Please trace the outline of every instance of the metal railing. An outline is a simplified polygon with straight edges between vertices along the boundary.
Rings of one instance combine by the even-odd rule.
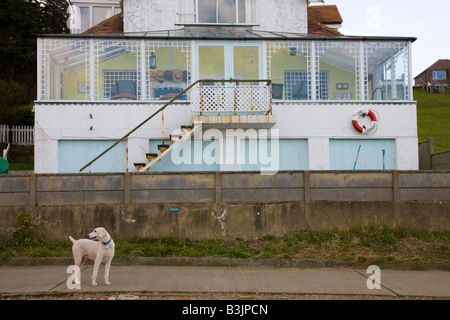
[[[79,172],[81,172],[90,166],[101,157],[112,149],[122,141],[126,139],[133,133],[146,123],[163,110],[198,84],[200,88],[204,88],[203,83],[208,83],[206,84],[215,83],[240,83],[238,82],[252,83],[252,93],[260,93],[259,88],[265,88],[265,92],[261,95],[266,95],[268,91],[268,108],[266,105],[264,112],[272,114],[272,102],[271,87],[272,81],[270,80],[208,80],[202,79],[204,80],[198,80],[190,85],[180,93],[143,121],[108,148],[80,169]],[[245,110],[252,112],[254,115],[255,110],[260,111],[259,103],[257,108],[255,108],[256,105],[253,98],[251,98],[250,110]],[[236,113],[238,108],[237,101],[238,103],[237,95],[237,91],[233,91],[235,92],[234,105],[234,109]],[[264,86],[255,86],[254,83],[264,82],[267,84]],[[205,101],[201,97],[200,102],[201,106],[207,106]],[[200,89],[200,97],[202,94],[202,90]],[[223,102],[222,104],[216,104],[219,106],[223,106]],[[239,109],[245,109],[246,107]]]

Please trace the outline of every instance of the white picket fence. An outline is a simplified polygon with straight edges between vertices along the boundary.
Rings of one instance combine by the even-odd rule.
[[[30,146],[34,145],[34,126],[16,126],[0,125],[0,143],[6,143],[4,144],[10,143],[13,145],[26,146]]]

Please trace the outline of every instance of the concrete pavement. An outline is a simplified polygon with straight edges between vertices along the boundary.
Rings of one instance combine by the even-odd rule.
[[[224,266],[168,266],[146,265],[115,265],[111,266],[110,279],[113,285],[105,286],[103,279],[103,265],[101,266],[97,280],[98,287],[91,286],[92,265],[83,267],[81,271],[81,289],[67,289],[66,281],[70,275],[65,273],[68,265],[36,265],[32,266],[0,266],[0,296],[7,294],[22,293],[27,294],[65,292],[85,292],[89,293],[102,292],[190,292],[233,292],[317,294],[380,295],[391,297],[404,296],[450,297],[450,271],[406,271],[381,269],[379,274],[370,274],[363,270],[354,269],[346,267],[299,268],[285,267],[279,268],[263,266],[230,267]],[[380,288],[368,289],[367,277],[371,277],[380,282]]]

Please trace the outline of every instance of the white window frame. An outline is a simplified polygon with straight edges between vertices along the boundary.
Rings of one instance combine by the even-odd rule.
[[[444,70],[434,70],[432,73],[432,79],[435,80],[446,80],[447,78],[446,71]],[[444,74],[444,77],[442,78],[438,77],[439,72]]]
[[[256,21],[252,22],[247,21],[243,23],[239,23],[239,9],[238,0],[236,0],[236,21],[233,23],[218,23],[220,22],[213,23],[209,23],[199,22],[198,0],[189,0],[194,2],[193,7],[194,12],[182,12],[183,8],[184,7],[182,3],[186,4],[186,0],[179,0],[177,10],[177,19],[176,25],[215,25],[213,26],[221,25],[230,25],[237,26],[235,25],[246,26],[255,26],[260,25]],[[256,0],[248,0],[250,5],[251,5],[250,9],[250,13],[246,13],[246,19],[252,19],[256,20],[257,15],[256,10]],[[183,22],[182,16],[193,16],[194,16],[193,22]],[[218,1],[220,0],[216,0],[216,21],[218,21],[219,6]],[[253,15],[251,12],[255,12]]]

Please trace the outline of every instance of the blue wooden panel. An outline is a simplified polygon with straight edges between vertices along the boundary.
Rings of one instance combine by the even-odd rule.
[[[352,170],[355,165],[355,170],[383,170],[383,149],[384,151],[384,169],[395,170],[395,139],[342,139],[330,139],[330,170]]]
[[[58,173],[78,173],[80,169],[116,142],[112,140],[60,140],[58,143]],[[91,165],[91,172],[126,172],[126,141],[121,141],[120,143],[99,159]],[[89,172],[89,167],[83,171],[85,172]]]
[[[272,144],[276,141],[267,140],[267,142],[246,139],[241,141],[241,170],[246,171],[258,171],[262,169],[274,168],[274,166],[278,166],[278,171],[285,170],[308,170],[309,166],[308,157],[308,143],[306,139],[278,139],[278,149]],[[274,162],[276,157],[278,159],[278,163]],[[267,163],[268,161],[272,161],[272,163]],[[273,160],[269,158],[274,157]],[[271,154],[273,151],[275,154]]]
[[[180,149],[174,151],[155,166],[149,170],[155,172],[166,172],[170,171],[174,172],[179,171],[220,171],[219,144],[218,140],[209,141],[193,140],[189,140],[180,145]],[[162,144],[162,140],[150,140],[150,144],[149,147],[150,153],[155,153],[160,154],[157,145]],[[165,141],[163,142],[168,145],[172,145],[171,141]]]

